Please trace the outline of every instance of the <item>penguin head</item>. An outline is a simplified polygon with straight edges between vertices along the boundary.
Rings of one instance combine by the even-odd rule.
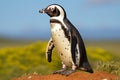
[[[38,12],[43,13],[45,13],[49,15],[51,17],[58,17],[63,19],[66,18],[66,13],[63,7],[57,4],[53,4],[51,5],[50,5],[44,9],[43,9]]]

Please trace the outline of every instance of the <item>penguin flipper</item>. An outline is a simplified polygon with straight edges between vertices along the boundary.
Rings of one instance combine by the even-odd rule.
[[[49,62],[53,61],[52,60],[52,51],[54,47],[54,46],[52,38],[50,38],[50,39],[47,46],[46,51],[46,58],[48,61]]]

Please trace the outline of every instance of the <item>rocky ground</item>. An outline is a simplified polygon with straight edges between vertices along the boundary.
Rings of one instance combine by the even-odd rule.
[[[64,76],[59,74],[55,74],[43,75],[34,74],[23,76],[17,78],[11,79],[14,80],[120,80],[120,77],[119,77],[116,75],[105,72],[99,72],[101,71],[93,73],[92,74],[85,72],[76,72],[68,76]]]

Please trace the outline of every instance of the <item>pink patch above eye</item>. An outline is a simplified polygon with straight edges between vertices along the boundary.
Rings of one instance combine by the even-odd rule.
[[[55,6],[51,6],[46,9],[53,11]]]

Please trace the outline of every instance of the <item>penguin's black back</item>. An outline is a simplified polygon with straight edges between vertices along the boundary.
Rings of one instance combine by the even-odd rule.
[[[79,32],[70,21],[66,18],[65,20],[64,18],[64,22],[70,31],[71,32],[71,36],[75,36],[73,37],[77,39],[73,39],[76,40],[77,40],[78,46],[79,44],[80,58],[80,62],[79,67],[83,67],[88,69],[88,73],[89,72],[93,73],[93,71],[89,63],[87,58],[85,46],[82,38]],[[73,47],[75,47],[74,45]],[[75,43],[76,43],[77,42],[75,42]],[[75,51],[75,50],[74,49],[74,51]],[[73,42],[74,42],[74,41],[73,41]]]

